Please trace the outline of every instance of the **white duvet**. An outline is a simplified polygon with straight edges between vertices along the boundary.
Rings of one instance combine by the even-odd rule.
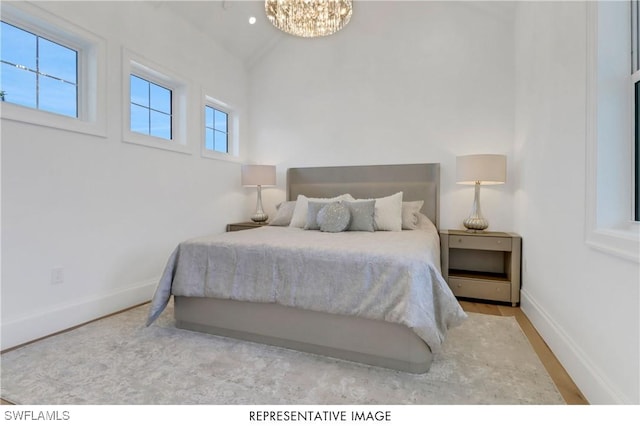
[[[165,308],[171,295],[216,298],[271,303],[330,313],[357,316],[402,324],[412,328],[429,346],[434,353],[439,350],[449,328],[459,323],[467,317],[441,275],[439,238],[434,225],[424,220],[418,230],[328,233],[291,227],[267,226],[249,230],[226,233],[189,240],[179,244],[170,257],[151,304],[147,325],[151,324]]]

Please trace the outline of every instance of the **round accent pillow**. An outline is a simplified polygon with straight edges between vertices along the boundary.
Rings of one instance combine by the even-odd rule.
[[[318,212],[317,221],[321,231],[326,232],[340,232],[344,231],[348,228],[351,216],[348,208],[339,202],[334,202],[325,206]]]

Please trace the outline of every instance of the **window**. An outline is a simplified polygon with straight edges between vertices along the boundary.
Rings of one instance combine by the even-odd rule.
[[[201,115],[201,156],[207,158],[218,160],[233,161],[239,161],[239,139],[240,117],[239,111],[232,106],[218,99],[212,97],[207,94],[209,90],[202,88]]]
[[[123,142],[189,154],[192,154],[187,141],[187,97],[188,87],[186,81],[164,67],[123,48],[123,57],[122,78],[125,83],[122,88],[123,92],[122,114],[123,128]]]
[[[0,60],[2,68],[0,74],[2,84],[3,100],[28,107],[74,117],[77,117],[77,51],[2,21],[1,26],[2,36]]]
[[[637,77],[630,52],[638,45],[638,38],[629,36],[637,32],[634,22],[637,15],[637,0],[631,2],[624,1],[608,2],[587,2],[587,63],[586,74],[587,80],[586,103],[586,218],[585,240],[588,246],[634,262],[640,262],[640,222],[634,220],[638,215],[637,203],[638,199],[637,148],[635,126],[637,113],[634,109]]]
[[[229,153],[228,132],[228,113],[208,105],[205,105],[205,149],[207,150],[225,153]]]
[[[132,74],[130,78],[130,125],[132,131],[165,139],[171,140],[172,130],[172,94],[171,90],[142,78]]]
[[[106,137],[106,82],[98,77],[106,75],[106,41],[94,34],[27,2],[3,2],[1,12],[0,86],[2,105],[2,119]]]

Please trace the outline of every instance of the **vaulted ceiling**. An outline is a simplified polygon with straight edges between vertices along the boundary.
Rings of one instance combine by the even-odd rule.
[[[284,35],[265,18],[264,0],[201,0],[199,1],[169,1],[161,3],[161,7],[167,7],[174,13],[190,22],[197,28],[208,35],[224,48],[242,61],[249,68]],[[251,25],[248,20],[252,16],[256,18],[255,24]]]
[[[285,37],[292,37],[276,29],[268,20],[265,13],[264,0],[183,0],[181,1],[153,1],[154,6],[168,8],[172,13],[185,19],[221,46],[243,62],[248,69],[268,53],[272,47]],[[451,7],[463,7],[476,9],[479,15],[491,14],[495,18],[504,19],[514,22],[516,1],[471,1],[450,2]],[[360,8],[374,7],[375,3],[370,0],[354,0],[353,4],[355,17]],[[419,12],[423,6],[417,1],[413,3]],[[248,20],[252,16],[256,18],[255,24],[251,25]]]

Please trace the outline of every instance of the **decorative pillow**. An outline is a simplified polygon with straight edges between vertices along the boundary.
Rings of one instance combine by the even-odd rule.
[[[424,203],[423,199],[418,201],[411,201],[402,203],[402,229],[407,230],[418,229],[418,214]]]
[[[289,225],[291,227],[304,228],[306,223],[308,206],[308,200],[326,202],[331,202],[343,200],[353,200],[352,196],[348,194],[344,194],[333,198],[308,198],[304,195],[300,195],[297,197],[296,204],[291,221]]]
[[[316,230],[321,229],[317,221],[317,217],[320,210],[331,202],[325,202],[315,201],[310,199],[308,202],[307,217],[305,225],[304,224],[304,229],[311,230]]]
[[[346,206],[339,202],[332,202],[321,208],[317,215],[317,221],[319,225],[320,231],[327,232],[341,232],[347,230],[351,218],[349,210]]]
[[[396,194],[382,198],[375,199],[375,229],[383,231],[402,231],[402,203],[403,193],[401,192],[396,193]]]
[[[277,205],[277,211],[273,219],[269,223],[269,225],[276,226],[288,226],[290,223],[292,218],[296,203],[295,201],[286,201]]]
[[[348,228],[349,231],[369,231],[371,232],[375,231],[374,222],[376,200],[370,200],[342,201],[341,203],[349,209],[351,219]]]

